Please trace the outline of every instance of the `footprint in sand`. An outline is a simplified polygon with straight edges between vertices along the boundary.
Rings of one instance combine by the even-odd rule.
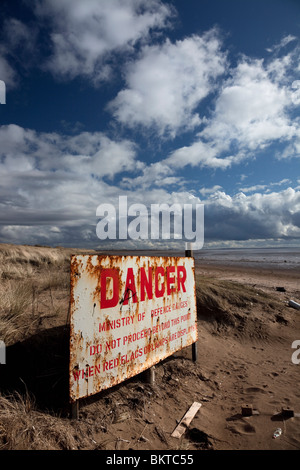
[[[248,434],[252,434],[256,433],[256,427],[249,423],[245,423],[245,422],[241,420],[236,422],[227,428],[232,432],[235,434],[239,434],[243,435]]]
[[[275,372],[272,372],[268,374],[269,376],[274,378],[275,377],[279,376],[279,373]]]
[[[248,394],[257,393],[267,393],[263,388],[257,387],[249,387],[245,389],[245,393],[250,393]]]

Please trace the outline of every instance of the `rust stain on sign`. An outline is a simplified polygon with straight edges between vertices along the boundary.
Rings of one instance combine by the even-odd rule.
[[[111,387],[151,367],[175,352],[197,341],[197,323],[194,266],[194,259],[186,257],[105,256],[101,255],[74,255],[71,259],[70,332],[70,400],[74,401]]]

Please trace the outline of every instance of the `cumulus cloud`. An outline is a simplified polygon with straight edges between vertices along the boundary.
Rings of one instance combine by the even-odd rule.
[[[152,187],[166,187],[175,185],[178,189],[184,182],[184,178],[180,176],[174,174],[174,172],[169,166],[162,162],[158,162],[147,165],[145,163],[140,169],[142,174],[138,175],[134,175],[134,177],[127,176],[122,178],[120,185],[123,189],[137,188],[148,189]]]
[[[296,133],[296,128],[289,116],[288,109],[291,104],[289,93],[286,87],[274,82],[270,77],[265,69],[262,61],[247,61],[240,63],[234,71],[233,76],[224,86],[217,101],[213,120],[203,133],[204,137],[212,139],[217,135],[223,138],[235,139],[243,145],[251,149],[262,147],[271,140],[289,139]]]
[[[241,152],[234,155],[226,155],[225,158],[222,154],[227,145],[223,141],[209,142],[204,142],[200,140],[193,143],[189,146],[185,146],[175,150],[176,151],[171,152],[170,156],[166,158],[165,162],[171,167],[179,169],[179,168],[183,168],[189,165],[193,167],[217,169],[221,169],[224,170],[230,168],[233,163],[238,163],[245,157]]]
[[[212,194],[213,194],[222,189],[223,188],[219,185],[214,185],[214,186],[209,188],[205,187],[201,188],[199,191],[199,192],[202,196],[206,196]]]
[[[111,72],[110,62],[112,52],[121,52],[128,50],[139,41],[145,40],[149,34],[150,30],[165,28],[168,24],[169,19],[173,14],[173,8],[169,5],[158,0],[89,0],[85,1],[79,0],[47,0],[39,1],[35,0],[34,4],[36,16],[42,21],[50,22],[51,26],[50,36],[52,52],[46,66],[55,76],[71,79],[79,76],[87,78],[97,84],[103,80],[107,80]]]
[[[278,68],[277,58],[267,61],[243,57],[234,68],[229,69],[230,77],[223,82],[215,101],[215,106],[210,117],[206,119],[203,129],[197,133],[195,140],[189,145],[174,150],[166,160],[168,165],[183,168],[188,165],[194,166],[227,169],[234,165],[258,155],[257,153],[276,142],[285,144],[281,154],[276,154],[277,158],[282,158],[299,156],[300,120],[294,117],[295,110],[300,104],[298,82],[287,78],[295,65],[297,46],[292,52],[285,56],[281,57],[280,73],[273,72]]]
[[[220,184],[209,188],[199,188],[202,200],[179,188],[181,181],[176,173],[171,175],[167,166],[161,162],[148,166],[137,159],[137,151],[130,141],[113,141],[101,133],[81,133],[75,136],[41,133],[14,125],[0,127],[0,137],[2,144],[0,156],[0,169],[2,177],[0,192],[0,205],[1,213],[0,240],[18,243],[41,243],[53,245],[64,244],[71,246],[103,246],[96,236],[96,209],[99,204],[108,202],[118,207],[118,196],[127,194],[129,204],[142,202],[149,208],[152,203],[180,204],[205,203],[205,242],[228,240],[269,239],[300,239],[300,191],[290,187],[281,191],[262,194],[257,191],[248,195],[242,192],[232,196],[221,190]],[[126,180],[123,171],[135,172],[137,179],[136,185],[133,176]],[[153,185],[146,179],[147,173],[150,180],[157,177],[161,184]],[[174,177],[175,187],[164,183],[165,179]],[[284,179],[268,187],[281,186],[290,182]],[[120,181],[116,178],[119,174],[124,177]]]
[[[294,158],[300,155],[300,120],[295,116],[300,104],[299,82],[291,71],[298,66],[297,47],[287,53],[285,47],[295,44],[295,37],[287,36],[270,52],[273,56],[266,60],[239,58],[235,66],[229,66],[220,35],[215,28],[201,35],[194,35],[175,41],[160,36],[150,42],[153,32],[165,29],[174,12],[168,3],[157,0],[41,0],[35,0],[33,9],[40,22],[39,28],[49,34],[51,54],[42,65],[56,77],[68,79],[84,76],[95,85],[108,78],[122,53],[129,60],[122,62],[124,84],[108,107],[116,125],[123,129],[149,131],[157,134],[168,153],[163,155],[160,161],[150,162],[140,158],[142,151],[129,139],[113,139],[103,132],[81,132],[79,128],[72,134],[53,132],[40,132],[13,124],[0,127],[0,168],[2,180],[0,190],[0,240],[17,242],[94,246],[99,242],[96,237],[96,208],[102,201],[118,205],[118,195],[127,194],[132,202],[173,204],[191,201],[191,194],[184,191],[186,182],[184,169],[188,166],[225,171],[252,158],[259,158],[260,151],[280,141],[282,150],[277,158]],[[205,200],[205,241],[260,239],[300,239],[300,187],[274,192],[292,183],[285,178],[281,182],[247,186],[236,195],[228,195],[219,184],[209,183],[212,187],[188,186]],[[29,28],[15,18],[5,22],[5,40],[13,53],[24,43],[24,51],[29,55],[38,33],[36,29],[30,38]],[[17,85],[17,78],[2,44],[0,48],[0,78],[12,87]],[[211,97],[210,106],[203,115],[202,101]],[[188,139],[185,147],[178,144],[184,132]]]
[[[222,191],[218,191],[209,197],[205,202],[205,235],[208,240],[224,240],[229,239],[233,240],[278,239],[300,239],[300,226],[299,222],[300,206],[300,192],[292,188],[287,188],[286,190],[265,194],[255,193],[248,196],[241,192],[233,196],[231,196]]]
[[[80,228],[82,224],[88,226],[95,221],[95,209],[101,201],[114,197],[120,192],[114,184],[114,177],[118,174],[127,170],[132,172],[139,168],[139,163],[136,158],[136,148],[131,142],[125,140],[113,141],[101,133],[81,133],[75,136],[62,135],[55,133],[41,133],[15,125],[9,125],[0,127],[0,138],[2,145],[0,151],[0,169],[2,181],[0,191],[1,225],[16,226],[38,226],[75,227]],[[52,232],[54,240],[63,235],[58,232]]]
[[[173,137],[180,131],[190,130],[201,124],[202,119],[197,110],[199,103],[215,89],[217,78],[224,73],[227,58],[221,48],[221,43],[217,30],[212,30],[200,36],[195,35],[173,43],[167,39],[163,44],[147,46],[143,48],[138,59],[129,63],[125,73],[127,87],[119,92],[117,96],[110,104],[109,108],[118,121],[130,127],[141,126],[145,128],[152,128],[161,135],[166,134]]]
[[[18,173],[37,169],[41,171],[53,171],[67,174],[94,175],[98,177],[106,176],[111,177],[118,173],[131,169],[133,165],[138,165],[135,161],[136,152],[134,144],[127,140],[113,141],[100,132],[83,132],[73,136],[62,135],[57,133],[41,133],[12,124],[0,127],[0,135],[1,145],[0,154],[2,158],[2,171]]]

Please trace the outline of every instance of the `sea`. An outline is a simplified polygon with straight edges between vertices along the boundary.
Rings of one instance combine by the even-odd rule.
[[[300,248],[294,247],[276,248],[234,248],[212,249],[204,249],[194,252],[193,255],[198,262],[202,261],[206,264],[216,264],[235,266],[256,267],[270,269],[277,268],[291,270],[299,270],[300,274]]]
[[[197,264],[202,262],[206,264],[250,267],[264,269],[274,269],[299,270],[299,279],[300,277],[300,247],[287,247],[265,248],[228,248],[214,249],[204,248],[197,251],[193,251],[193,255]],[[143,256],[185,256],[185,251],[167,250],[128,250],[112,251],[111,254]]]

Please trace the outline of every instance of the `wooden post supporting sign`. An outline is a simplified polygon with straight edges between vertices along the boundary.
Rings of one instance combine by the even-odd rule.
[[[192,344],[192,358],[193,362],[196,362],[197,360],[197,344],[196,342]],[[193,257],[193,251],[190,243],[188,243],[185,252],[185,256],[188,257]]]

